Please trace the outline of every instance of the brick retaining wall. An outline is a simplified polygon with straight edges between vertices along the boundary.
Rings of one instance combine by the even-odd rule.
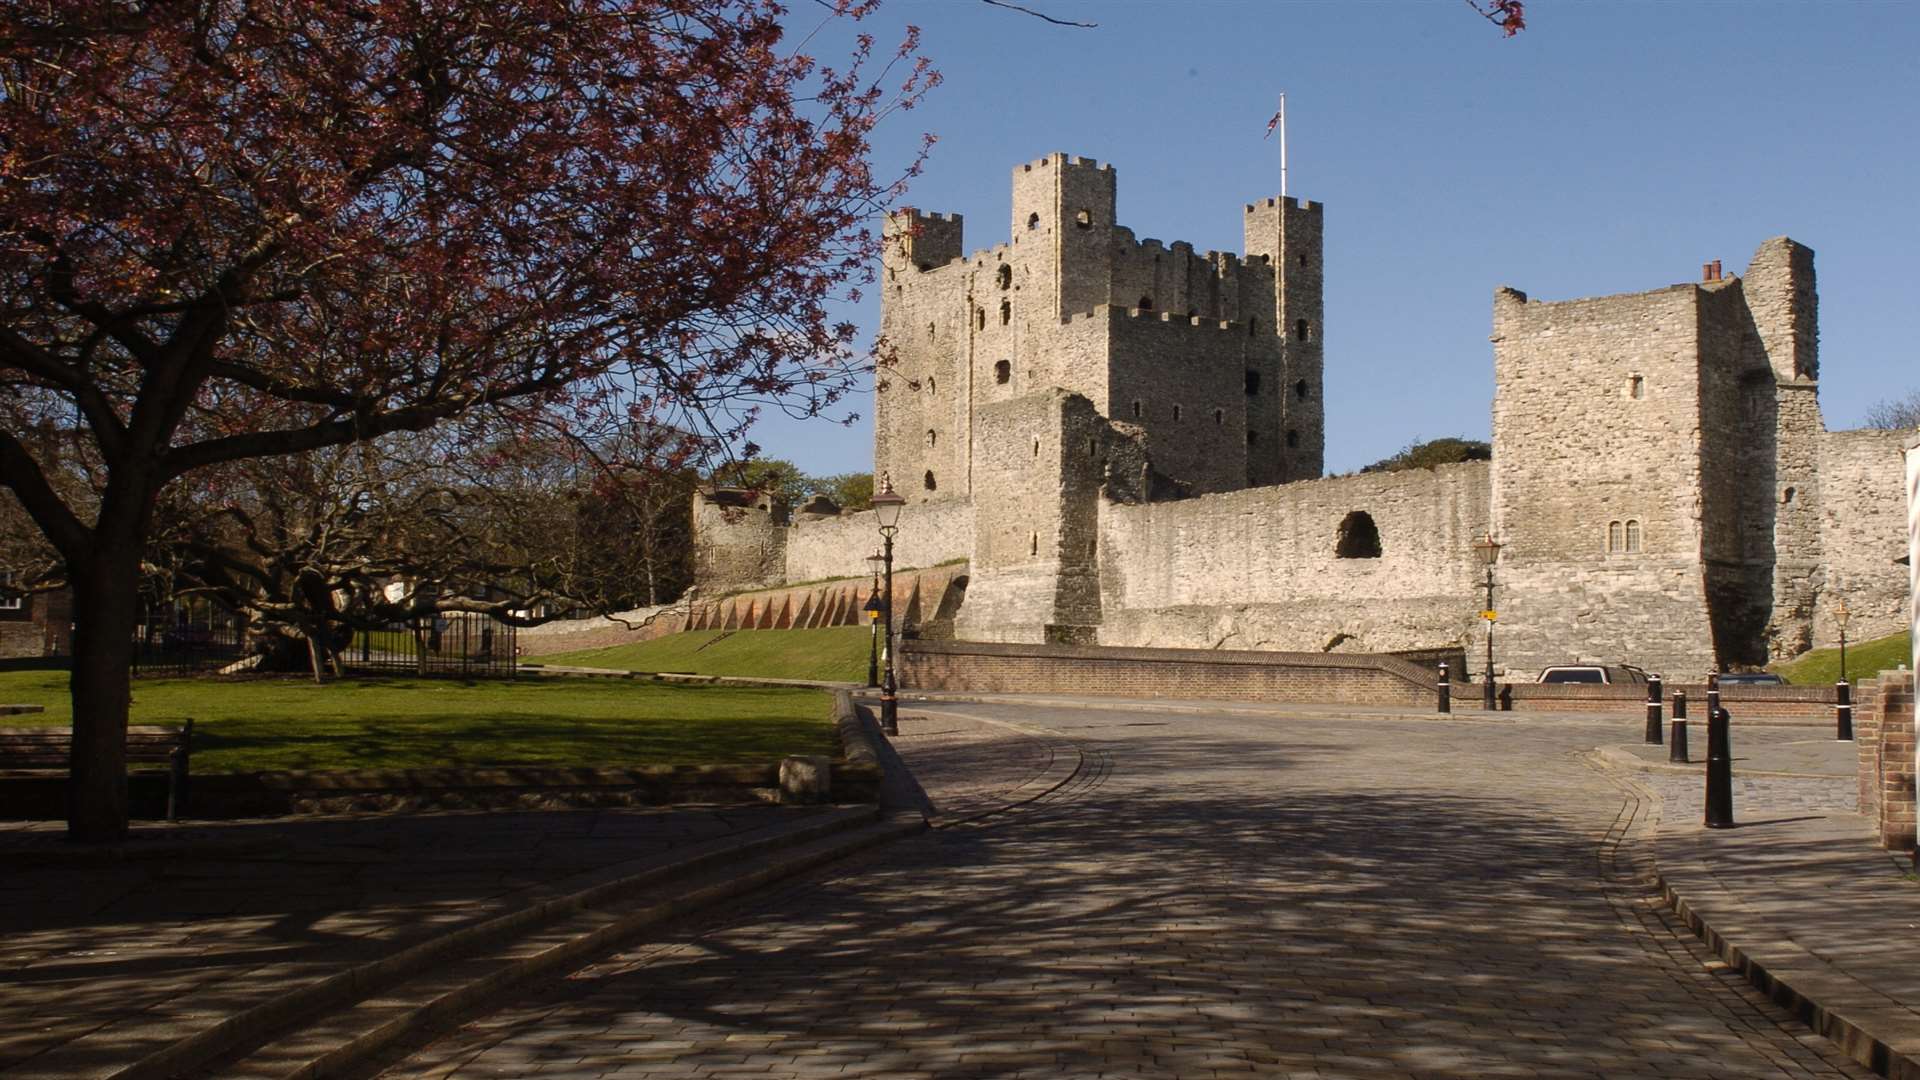
[[[1875,824],[1876,834],[1883,848],[1908,849],[1915,845],[1915,677],[1912,671],[1882,673],[1879,679],[1861,682],[1855,728],[1858,756],[1859,810]]]
[[[902,684],[909,689],[1044,693],[1289,702],[1354,703],[1434,707],[1434,674],[1397,658],[1373,654],[1301,653],[955,642],[906,641],[901,652]]]
[[[1641,684],[1623,685],[1575,683],[1567,684],[1526,684],[1503,685],[1503,694],[1510,694],[1511,708],[1517,711],[1594,711],[1634,713],[1644,707],[1648,688]],[[1743,718],[1797,718],[1815,722],[1832,720],[1836,693],[1831,685],[1805,686],[1743,686],[1724,689],[1720,698],[1736,724]],[[1685,691],[1689,705],[1689,719],[1705,724],[1707,687],[1703,684],[1667,684],[1663,685],[1663,715],[1670,717],[1672,693]]]

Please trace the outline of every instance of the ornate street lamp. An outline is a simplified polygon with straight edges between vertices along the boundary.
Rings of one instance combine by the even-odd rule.
[[[1485,566],[1486,605],[1481,614],[1486,621],[1486,668],[1483,689],[1483,707],[1490,712],[1496,708],[1493,660],[1493,641],[1494,627],[1497,617],[1493,602],[1494,578],[1494,568],[1503,545],[1494,539],[1490,530],[1472,545]]]
[[[870,624],[870,653],[867,686],[874,689],[880,686],[877,667],[879,622],[886,609],[880,593],[879,578],[885,557],[878,551],[866,558],[873,576],[872,590],[864,609]]]
[[[1838,601],[1832,613],[1832,617],[1838,631],[1839,639],[1840,680],[1846,683],[1848,676],[1846,653],[1847,641],[1847,628],[1851,615],[1842,596]]]
[[[897,704],[897,685],[895,672],[891,610],[894,537],[898,531],[898,521],[907,500],[895,492],[888,473],[882,473],[881,489],[871,500],[884,544],[882,558],[884,577],[883,606],[886,629],[885,671],[881,699],[882,729],[889,735],[898,735]]]

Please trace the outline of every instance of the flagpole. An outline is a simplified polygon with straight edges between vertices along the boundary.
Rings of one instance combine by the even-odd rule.
[[[1287,142],[1285,100],[1285,93],[1281,92],[1279,99],[1280,168],[1281,187],[1279,192],[1284,199],[1288,193],[1287,175],[1288,171],[1287,160]]]

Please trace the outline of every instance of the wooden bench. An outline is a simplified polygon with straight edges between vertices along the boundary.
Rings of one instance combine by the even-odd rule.
[[[181,728],[153,725],[133,725],[127,729],[126,758],[130,773],[135,766],[158,765],[166,767],[169,777],[166,819],[174,822],[181,807],[189,771],[190,745],[193,722],[189,717]],[[12,773],[69,772],[73,734],[70,727],[40,727],[36,728],[0,728],[0,771]]]

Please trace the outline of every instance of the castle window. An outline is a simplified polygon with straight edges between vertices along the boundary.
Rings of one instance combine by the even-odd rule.
[[[1299,435],[1297,430],[1289,429],[1285,435],[1285,441],[1288,448],[1297,448],[1299,445]]]
[[[1789,486],[1784,489],[1781,499],[1782,504],[1791,504],[1794,500],[1797,493],[1796,488]]]
[[[19,592],[9,591],[0,595],[0,610],[15,611],[25,610],[25,595]],[[17,580],[15,572],[0,572],[0,589],[11,590]]]
[[[1636,520],[1630,519],[1625,522],[1625,552],[1630,553],[1639,553],[1642,549],[1641,523]]]
[[[1628,377],[1627,396],[1632,399],[1642,399],[1645,395],[1645,381],[1643,376],[1635,374]]]
[[[926,433],[926,444],[929,449],[934,448],[937,443],[938,434],[936,430],[929,429]]]
[[[1177,422],[1181,420],[1182,416],[1182,406],[1179,404],[1174,404],[1172,408],[1172,419]]]
[[[1089,437],[1087,445],[1087,453],[1089,457],[1095,456],[1097,450],[1096,438]]]
[[[1256,430],[1249,428],[1246,433],[1246,442],[1249,447],[1256,445],[1258,441],[1258,433]]]
[[[984,308],[976,309],[975,315],[976,329],[984,330],[986,314]]]
[[[929,376],[926,382],[927,388],[930,395],[937,395],[937,385],[934,377]]]
[[[1139,301],[1137,307],[1143,310],[1151,310],[1154,306],[1151,297],[1143,295]]]
[[[1036,212],[1030,214],[1027,220],[1027,226],[1029,230],[1037,229],[1040,221],[1040,215]]]
[[[1307,265],[1307,257],[1304,253],[1297,256],[1297,265],[1303,267]]]
[[[1040,453],[1040,440],[1036,438],[1033,442],[1032,447],[1032,455],[1037,458]]]
[[[934,473],[928,469],[924,474],[923,479],[923,483],[925,490],[930,491],[936,490],[936,481]]]
[[[1038,545],[1038,539],[1037,532],[1033,532],[1030,537],[1030,555],[1037,555]]]
[[[1297,319],[1295,325],[1295,340],[1303,342],[1309,340],[1309,325],[1307,319]]]
[[[1010,380],[1011,369],[1009,360],[996,361],[994,371],[996,384],[1007,384]]]
[[[1294,389],[1297,399],[1304,400],[1308,397],[1309,385],[1306,380],[1302,379],[1294,383]]]
[[[1008,265],[1002,264],[998,269],[996,278],[998,286],[1002,291],[1010,288],[1012,277],[1012,268]]]
[[[1613,521],[1608,524],[1607,531],[1606,550],[1610,553],[1620,552],[1624,547],[1624,527],[1622,521]]]
[[[1011,312],[1011,306],[1009,301],[1002,301],[1000,308],[1000,320],[1002,325],[1006,325],[1010,322]]]
[[[1249,396],[1257,395],[1260,389],[1261,377],[1259,371],[1250,369],[1245,371],[1245,393]]]
[[[1136,400],[1131,403],[1132,416],[1135,420],[1141,418],[1142,412],[1142,403]]]
[[[1348,514],[1339,525],[1335,553],[1337,558],[1350,559],[1380,558],[1382,553],[1378,529],[1370,514],[1364,511],[1355,511]]]
[[[1092,221],[1090,210],[1082,209],[1075,213],[1075,222],[1078,228],[1087,229],[1091,227]]]
[[[1223,409],[1215,409],[1213,415],[1217,426],[1223,426],[1225,413]]]
[[[1248,320],[1249,337],[1257,337],[1258,331],[1258,319],[1255,317]]]

